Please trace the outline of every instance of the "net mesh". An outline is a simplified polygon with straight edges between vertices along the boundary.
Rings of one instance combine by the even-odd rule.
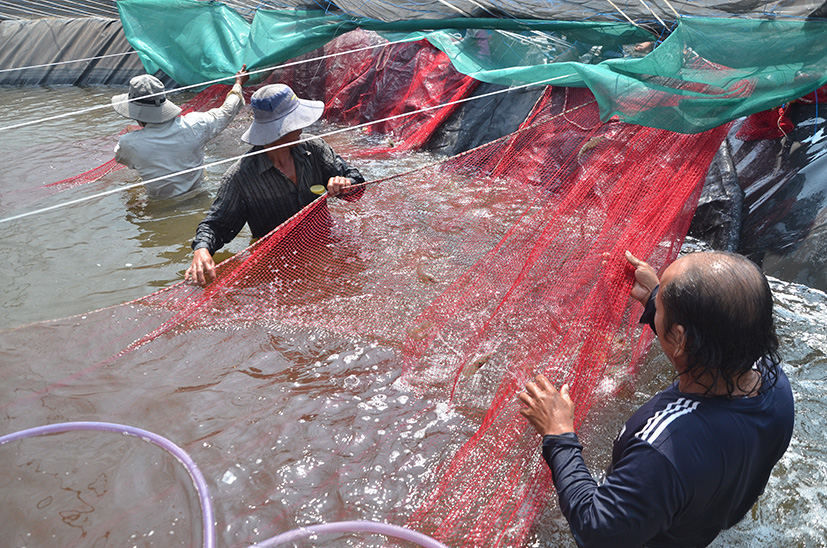
[[[736,138],[746,141],[761,139],[777,139],[783,137],[793,131],[794,125],[787,112],[787,108],[781,107],[780,108],[763,111],[754,114],[748,117],[741,126],[736,134]]]
[[[759,112],[751,115],[742,123],[736,134],[737,138],[744,141],[763,139],[776,139],[785,137],[792,132],[795,126],[788,113],[790,105],[784,106]],[[827,102],[827,85],[811,93],[799,98],[796,102],[803,104],[817,104]]]
[[[494,248],[416,318],[417,336],[406,340],[405,364],[407,378],[433,397],[449,393],[452,401],[466,408],[471,403],[479,428],[450,461],[437,485],[408,523],[452,545],[491,546],[520,545],[527,530],[519,525],[524,518],[529,524],[549,491],[547,470],[538,465],[537,436],[524,427],[515,395],[537,372],[543,372],[556,383],[569,382],[577,405],[575,420],[580,423],[597,397],[616,386],[640,356],[640,347],[634,345],[637,316],[628,307],[629,278],[620,261],[626,248],[650,257],[654,264],[663,264],[676,254],[706,169],[689,159],[698,149],[684,157],[686,142],[674,134],[622,124],[600,125],[593,101],[578,105],[590,95],[551,90],[528,125],[496,146],[452,162],[451,168],[462,172],[469,162],[483,161],[484,172],[505,183],[540,186],[539,208],[523,216]],[[708,162],[725,133],[720,129],[700,146]],[[656,173],[640,173],[642,158],[670,158]],[[528,150],[547,151],[528,168],[522,155]]]
[[[217,280],[204,289],[180,283],[129,304],[53,325],[36,325],[3,335],[11,372],[22,363],[38,372],[3,384],[0,410],[15,424],[54,420],[53,409],[66,413],[88,401],[81,413],[133,424],[178,440],[214,478],[241,462],[262,471],[242,495],[225,486],[215,493],[224,545],[235,545],[300,524],[358,518],[403,523],[453,546],[519,546],[527,540],[535,518],[551,497],[550,477],[540,458],[538,438],[519,415],[516,394],[537,372],[571,385],[578,426],[594,403],[610,396],[625,382],[652,340],[637,323],[641,308],[629,302],[632,274],[622,255],[627,249],[660,268],[676,256],[688,228],[709,164],[728,130],[727,125],[691,136],[614,121],[603,124],[594,96],[586,89],[549,87],[519,131],[454,158],[369,183],[361,201],[351,203],[322,197],[246,250],[219,265]],[[310,415],[289,414],[309,398],[300,373],[264,374],[262,365],[277,348],[285,362],[293,361],[297,336],[311,346],[326,337],[337,337],[346,350],[366,344],[389,355],[380,373],[395,378],[395,390],[412,398],[383,410],[381,425],[362,429],[352,417],[334,434],[324,429],[325,405]],[[333,449],[308,456],[323,475],[305,475],[280,462],[272,432],[273,397],[266,390],[285,375],[293,388],[284,396],[279,437],[300,445],[331,434]],[[463,79],[444,72],[414,78],[411,87],[383,95],[364,92],[364,86],[341,86],[334,96],[359,111],[384,111],[379,101],[402,98],[436,81],[444,83],[430,100],[435,105],[466,91]],[[436,437],[421,440],[411,426],[424,422],[460,424]],[[427,52],[412,63],[415,71],[448,70],[437,55]],[[233,395],[216,410],[204,410],[203,397],[220,386]],[[358,392],[359,405],[379,405],[357,378],[341,390]],[[379,468],[376,455],[400,443],[416,447],[405,459],[391,453]],[[249,393],[243,412],[225,418],[220,408]],[[354,70],[379,75],[382,55]],[[329,511],[331,490],[353,506]],[[267,455],[265,465],[249,463],[245,456]],[[294,363],[294,367],[321,370],[320,364]],[[266,509],[277,491],[282,503]],[[146,404],[162,398],[163,408]],[[272,468],[292,478],[287,483]]]
[[[675,256],[685,233],[709,162],[727,129],[689,136],[619,123],[601,124],[595,102],[588,92],[551,88],[523,128],[508,137],[432,167],[371,183],[361,202],[329,204],[323,197],[247,250],[220,265],[218,280],[204,289],[178,284],[129,305],[130,322],[121,317],[102,346],[88,351],[89,358],[122,343],[122,350],[46,387],[17,387],[33,394],[7,402],[13,409],[66,385],[85,385],[125,362],[134,375],[159,355],[174,360],[188,334],[210,332],[221,341],[241,329],[309,330],[377,341],[398,353],[402,383],[430,406],[446,404],[462,413],[463,427],[444,448],[422,447],[438,459],[407,502],[414,508],[407,517],[378,513],[382,520],[401,521],[452,546],[516,546],[524,542],[536,515],[551,495],[548,473],[540,463],[537,438],[519,416],[515,393],[538,371],[571,384],[579,424],[593,402],[608,396],[624,380],[649,343],[636,325],[640,309],[629,305],[630,273],[621,259],[626,248],[660,266]],[[192,349],[179,358],[198,363],[204,349]],[[209,457],[194,447],[196,460],[209,466]],[[245,358],[224,353],[225,358],[243,364]],[[353,474],[358,470],[342,461],[338,464]],[[298,514],[297,522],[315,518]],[[261,420],[261,409],[250,420]]]
[[[267,78],[267,83],[289,82],[299,96],[325,101],[325,116],[328,120],[349,125],[364,125],[364,131],[383,142],[357,152],[356,156],[370,156],[378,153],[403,152],[421,148],[441,125],[459,106],[458,101],[469,96],[479,82],[456,71],[447,55],[424,40],[386,45],[387,41],[372,32],[355,30],[331,41],[317,51],[298,58],[296,64],[277,70]],[[384,45],[376,50],[359,50],[372,45]]]
[[[825,85],[815,91],[800,98],[798,101],[805,104],[827,103],[827,85]]]

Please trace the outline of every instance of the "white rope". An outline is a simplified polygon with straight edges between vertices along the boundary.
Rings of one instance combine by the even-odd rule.
[[[234,6],[238,6],[243,10],[255,12],[261,4],[261,2],[248,2],[236,0],[229,0],[224,3],[234,8],[235,10]]]
[[[674,8],[670,3],[668,0],[663,0],[666,4],[672,11],[679,20],[681,17],[681,16]]]
[[[437,1],[451,9],[455,10],[456,12],[465,17],[469,17],[469,13],[453,5],[445,0],[437,0]]]
[[[117,8],[114,1],[108,3],[106,2],[102,2],[94,0],[87,0],[83,3],[90,5],[100,6],[100,9],[105,11],[117,13]]]
[[[637,27],[639,27],[640,26],[636,23],[611,0],[607,0],[628,22]]]
[[[90,13],[68,6],[57,4],[55,2],[32,0],[28,0],[30,4],[46,8],[52,8],[53,17],[61,12],[86,16],[90,16]]]
[[[13,2],[2,2],[2,4],[10,6],[17,12],[43,17],[54,17],[54,14],[43,11],[38,10],[29,6],[24,7],[17,4]]]
[[[241,6],[246,9],[256,9],[257,6],[261,5],[261,2],[250,2],[242,0],[226,0],[224,3],[230,6]]]
[[[94,0],[79,1],[75,0],[64,0],[60,3],[51,2],[46,0],[42,0],[38,3],[46,3],[53,6],[64,8],[64,4],[72,4],[86,8],[92,8],[106,13],[117,14],[117,9],[115,6],[114,2],[107,3]],[[38,0],[27,0],[31,3],[36,3]],[[94,13],[90,11],[89,13]]]
[[[562,47],[568,48],[572,46],[572,44],[566,40],[555,35],[544,31],[538,31],[536,30],[531,32],[536,35],[539,35],[549,42],[557,46]]]
[[[117,13],[111,6],[88,0],[84,2],[80,2],[73,0],[63,0],[64,3],[79,6],[86,9],[84,13],[89,16],[94,17],[100,17],[100,11],[110,14],[114,12]],[[100,6],[97,13],[89,10],[89,8],[94,8],[95,5]],[[48,2],[53,5],[54,5],[54,2]]]
[[[76,63],[93,61],[113,57],[119,57],[139,53],[133,49],[132,51],[125,52],[78,59],[41,64],[37,65],[33,65],[3,69],[0,69],[0,73],[25,70],[29,69],[50,67],[59,65]]]
[[[468,1],[473,5],[474,5],[480,9],[485,11],[487,13],[491,14],[491,11],[485,6],[479,3],[474,0],[466,0]]]
[[[521,43],[533,46],[537,46],[546,57],[551,58],[550,54],[542,50],[546,44],[551,43],[559,47],[570,48],[573,44],[551,34],[539,30],[530,31],[531,36],[527,36],[516,32],[503,30],[495,30],[499,33]]]
[[[285,68],[305,63],[349,54],[367,50],[379,48],[410,41],[410,39],[403,39],[397,41],[362,47],[351,50],[316,57],[252,71],[247,72],[251,75],[268,72],[280,68]],[[73,116],[101,109],[108,108],[115,104],[124,104],[134,100],[127,99],[119,102],[103,104],[36,120],[33,120],[9,126],[0,127],[0,132],[8,130],[21,128],[40,123]],[[140,99],[145,99],[170,93],[183,91],[199,87],[206,86],[221,82],[225,82],[235,77],[230,76],[181,87],[159,93],[142,96]]]
[[[251,9],[250,7],[244,4],[237,1],[231,0],[223,0],[223,4],[243,16],[244,16],[244,12],[256,11],[255,7]]]
[[[642,5],[650,12],[665,29],[669,30],[669,28],[666,24],[650,7],[645,1],[646,0],[639,0]]]
[[[10,6],[14,11],[10,13],[7,13],[9,19],[18,19],[12,14],[23,12],[21,13],[33,15],[41,17],[54,17],[54,14],[49,13],[31,9],[23,9],[18,5],[10,2],[0,1],[0,4]]]
[[[350,131],[355,131],[373,125],[433,110],[474,100],[482,99],[503,93],[538,85],[546,85],[550,82],[577,75],[573,74],[568,74],[539,81],[494,91],[412,111],[365,123],[333,131],[317,136],[306,137],[294,142],[275,146],[217,161],[189,169],[112,189],[89,196],[59,203],[51,206],[1,219],[0,224],[20,219],[34,215],[66,207],[152,183],[164,180],[170,177],[212,167],[286,147],[309,141],[314,139],[327,137]]]

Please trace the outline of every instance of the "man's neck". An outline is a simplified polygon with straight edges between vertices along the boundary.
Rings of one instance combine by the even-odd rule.
[[[712,375],[704,375],[697,379],[694,378],[690,375],[682,375],[679,380],[678,387],[681,392],[709,396],[752,397],[758,395],[762,382],[761,375],[758,370],[752,369],[744,373],[734,380],[734,390],[730,395],[726,382],[723,378],[719,378],[713,383]],[[711,391],[709,387],[713,385]]]
[[[292,159],[290,149],[290,147],[286,147],[267,151],[266,154],[268,158],[273,164],[276,168],[281,168],[289,165]]]

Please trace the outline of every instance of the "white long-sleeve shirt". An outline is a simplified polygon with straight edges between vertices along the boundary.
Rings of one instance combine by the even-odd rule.
[[[115,148],[115,159],[119,163],[136,170],[144,181],[204,165],[205,144],[225,129],[244,104],[241,93],[241,86],[236,84],[221,106],[205,112],[192,112],[160,124],[148,123],[143,129],[124,134]],[[203,175],[203,168],[146,184],[145,188],[150,198],[167,198],[187,192],[201,183]]]

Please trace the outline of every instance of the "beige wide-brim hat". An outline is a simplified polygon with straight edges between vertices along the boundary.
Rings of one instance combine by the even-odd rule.
[[[241,140],[252,145],[267,145],[294,131],[310,126],[322,116],[324,109],[324,103],[320,101],[315,101],[298,98],[289,86],[282,84],[275,84],[262,87],[253,94],[250,102],[254,115],[254,121],[248,130],[242,135]]]
[[[162,123],[173,119],[180,114],[182,109],[167,99],[163,83],[157,78],[151,75],[146,74],[134,77],[130,80],[130,89],[129,93],[114,96],[111,101],[113,107],[116,112],[124,117],[147,123]]]

